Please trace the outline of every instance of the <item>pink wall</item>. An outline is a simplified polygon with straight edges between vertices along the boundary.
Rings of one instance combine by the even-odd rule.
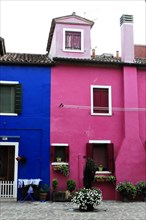
[[[51,108],[51,143],[68,143],[70,150],[70,177],[77,181],[77,186],[82,187],[83,169],[85,162],[86,148],[86,144],[91,140],[110,140],[114,143],[115,153],[115,159],[123,139],[123,111],[115,110],[114,111],[114,107],[123,108],[123,86],[121,82],[123,81],[122,76],[122,69],[113,68],[79,67],[58,66],[52,69]],[[90,85],[112,85],[112,96],[113,116],[91,116],[90,111]],[[62,102],[65,106],[63,108],[59,108],[59,106]],[[74,107],[69,107],[69,105],[73,105]],[[88,108],[84,108],[85,105]],[[52,174],[54,177],[55,173]]]
[[[67,57],[76,58],[74,57],[83,58],[89,58],[91,57],[91,53],[90,49],[91,47],[90,30],[90,26],[86,25],[72,24],[56,24],[55,31],[55,35],[56,49],[55,47],[56,52],[56,56],[59,57]],[[82,29],[84,32],[84,51],[82,52],[67,52],[63,51],[63,28],[80,29]],[[55,57],[54,53],[53,51],[53,54]]]
[[[144,111],[124,111],[124,108],[131,108],[146,107],[146,85],[146,80],[144,71],[138,71],[138,75],[135,67],[114,68],[96,67],[68,66],[61,65],[52,68],[51,107],[51,143],[69,143],[70,161],[69,160],[70,171],[70,176],[67,178],[51,170],[51,178],[57,177],[59,181],[59,189],[65,189],[67,179],[71,178],[75,180],[78,188],[83,187],[83,169],[85,164],[86,144],[91,140],[110,140],[114,145],[114,150],[116,174],[117,182],[128,180],[136,183],[137,181],[146,179],[145,165],[146,159],[146,153],[144,149],[145,133],[146,116]],[[90,85],[112,85],[112,104],[113,112],[112,116],[91,116],[90,111]],[[61,103],[65,104],[63,108],[58,107]],[[112,194],[108,196],[113,198]]]

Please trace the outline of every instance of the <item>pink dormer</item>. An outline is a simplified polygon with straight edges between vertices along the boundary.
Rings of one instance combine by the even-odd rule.
[[[71,15],[55,18],[52,20],[46,51],[47,49],[50,58],[56,57],[73,58],[91,58],[91,51],[90,53],[91,47],[91,40],[90,31],[94,23],[94,22],[91,21],[76,15],[73,11],[73,14]]]

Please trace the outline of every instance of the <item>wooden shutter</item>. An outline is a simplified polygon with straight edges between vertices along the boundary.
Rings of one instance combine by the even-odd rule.
[[[86,148],[86,158],[90,158],[93,159],[93,144],[89,143],[87,143]]]
[[[109,171],[114,172],[114,148],[113,143],[111,143],[107,145],[108,159],[108,169]]]
[[[94,102],[93,100],[94,112],[97,113],[107,113],[109,112],[108,105],[108,89],[104,88],[106,89],[102,88],[94,88],[93,91],[93,98]]]
[[[65,162],[69,162],[69,146],[66,146],[65,149]]]
[[[22,85],[20,84],[16,84],[15,87],[15,113],[16,113],[20,114],[22,109]]]
[[[50,149],[50,160],[51,162],[55,162],[55,146],[51,146]]]

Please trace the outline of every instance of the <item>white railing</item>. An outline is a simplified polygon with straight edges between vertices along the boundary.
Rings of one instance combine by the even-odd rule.
[[[16,190],[15,181],[0,181],[0,198],[16,198]]]

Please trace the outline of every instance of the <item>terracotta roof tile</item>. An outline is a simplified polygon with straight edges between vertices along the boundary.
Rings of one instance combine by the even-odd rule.
[[[33,65],[53,65],[54,63],[48,56],[46,53],[45,55],[39,54],[32,54],[16,53],[6,53],[5,55],[1,56],[0,57],[0,63],[4,63],[3,64],[7,63],[16,64]]]

